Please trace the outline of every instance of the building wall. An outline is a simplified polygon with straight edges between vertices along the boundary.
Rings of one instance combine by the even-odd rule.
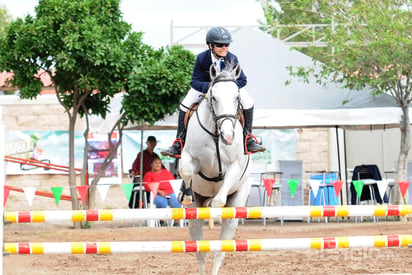
[[[8,95],[6,96],[1,96],[0,104],[3,108],[2,122],[5,127],[5,131],[24,130],[36,130],[40,131],[55,130],[68,130],[69,126],[69,119],[64,109],[58,102],[55,95],[41,95],[35,100],[22,100],[15,96]],[[303,171],[329,170],[329,145],[328,141],[329,133],[327,128],[306,128],[298,130],[297,154],[296,158],[303,161]],[[35,187],[39,190],[50,191],[50,187],[60,186],[65,187],[63,191],[63,195],[71,195],[68,186],[68,175],[51,175],[47,174],[41,175],[10,175],[6,176],[6,185],[18,187]],[[29,207],[31,210],[46,209],[71,209],[71,203],[67,201],[61,201],[57,207],[53,198],[35,196],[31,209],[25,197],[24,193],[11,191],[6,206],[6,210],[27,210]],[[119,185],[115,185],[110,188],[104,203],[100,198],[96,191],[96,208],[127,208],[127,200],[123,191]],[[79,118],[76,125],[76,130],[84,130],[84,121]],[[123,184],[128,182],[127,175],[123,175]],[[76,182],[80,183],[79,177]]]

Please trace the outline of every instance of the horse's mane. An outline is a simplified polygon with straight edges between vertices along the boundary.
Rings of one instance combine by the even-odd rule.
[[[231,73],[231,72],[236,66],[235,62],[232,60],[229,61],[229,62],[225,64],[225,66],[221,72],[217,74],[217,75],[210,84],[210,88],[216,82],[222,81],[233,80],[235,81],[236,80]]]

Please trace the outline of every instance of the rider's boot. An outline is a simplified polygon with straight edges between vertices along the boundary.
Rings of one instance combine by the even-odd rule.
[[[185,143],[186,131],[184,123],[184,117],[185,119],[186,112],[180,110],[179,114],[178,121],[177,133],[176,138],[172,146],[166,149],[161,151],[162,156],[168,156],[178,158],[180,158],[184,143]]]
[[[257,143],[257,141],[255,137],[252,133],[252,129],[253,117],[254,107],[251,107],[253,108],[243,110],[243,113],[245,121],[244,133],[245,147],[245,154],[247,154],[259,152],[263,152],[267,149],[265,147]]]

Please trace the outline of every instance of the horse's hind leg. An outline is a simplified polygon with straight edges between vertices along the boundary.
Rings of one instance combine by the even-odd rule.
[[[250,190],[250,183],[249,185],[246,179],[246,182],[237,192],[232,195],[228,197],[227,207],[235,207],[237,206],[242,207],[246,205],[247,198],[249,194]],[[233,239],[235,233],[238,226],[238,219],[223,219],[221,229],[220,236],[220,240],[229,240]],[[213,265],[213,269],[212,274],[217,275],[218,271],[222,264],[225,256],[225,252],[215,252],[214,255]]]
[[[193,219],[189,221],[189,230],[190,236],[192,240],[202,240],[204,239],[203,228],[204,220],[200,219]],[[199,274],[202,275],[206,274],[206,262],[208,253],[204,252],[198,252],[197,251],[196,256],[199,266]],[[202,202],[202,198],[195,193],[194,194],[195,199],[193,207],[200,207]]]
[[[222,224],[220,238],[222,240],[229,240],[233,239],[233,237],[237,228],[238,224],[238,219],[222,219]],[[217,275],[218,271],[222,264],[225,256],[225,252],[214,252],[213,265],[212,275]]]

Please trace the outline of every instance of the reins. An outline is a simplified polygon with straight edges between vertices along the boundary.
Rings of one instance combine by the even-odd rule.
[[[215,132],[213,133],[204,126],[200,120],[198,112],[199,108],[195,111],[196,113],[197,120],[201,128],[207,133],[212,136],[214,141],[217,155],[218,165],[218,176],[213,178],[208,177],[199,170],[199,176],[208,181],[217,182],[223,180],[223,174],[220,154],[219,143],[219,128],[218,124],[219,120],[223,119],[222,124],[225,120],[229,119],[233,120],[233,126],[235,126],[236,120],[238,117],[236,113],[235,115],[229,114],[224,114],[216,116],[213,106],[212,100],[210,98],[209,103],[210,107],[210,111],[213,117],[215,124]],[[235,80],[230,78],[225,78],[221,79],[218,79],[211,84],[210,93],[212,93],[212,89],[213,85],[219,82],[235,82]],[[238,107],[240,104],[238,100]]]

